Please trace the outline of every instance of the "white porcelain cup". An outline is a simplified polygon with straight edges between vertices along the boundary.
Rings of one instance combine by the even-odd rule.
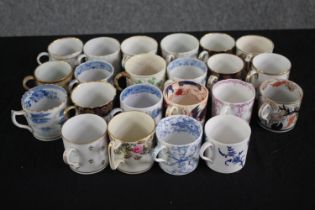
[[[197,38],[189,34],[183,33],[174,33],[169,35],[168,35],[163,38],[160,43],[162,52],[162,55],[168,63],[177,58],[185,57],[189,57],[196,58],[198,53],[199,47],[199,42]]]
[[[61,127],[64,121],[64,111],[66,107],[67,103],[67,92],[62,87],[49,84],[37,86],[27,91],[22,97],[21,101],[22,107],[22,111],[17,111],[11,110],[11,117],[13,124],[20,128],[26,129],[30,131],[36,139],[43,141],[50,141],[58,139],[61,137]],[[23,115],[26,119],[28,125],[24,125],[17,122],[16,116]]]
[[[288,79],[289,77],[291,67],[291,63],[288,58],[282,55],[274,53],[263,53],[254,57],[252,61],[251,71],[247,74],[246,79],[247,82],[252,82],[257,89],[263,81],[273,78],[278,79]]]
[[[83,63],[76,67],[74,74],[75,79],[70,82],[68,86],[69,91],[71,92],[75,86],[79,84],[79,83],[95,81],[102,81],[106,82],[113,83],[114,67],[109,63],[105,61],[88,61],[84,63]]]
[[[236,79],[229,79],[225,80],[222,80],[214,84],[212,88],[212,116],[223,114],[229,114],[237,116],[249,122],[251,118],[253,106],[255,99],[255,89],[253,85],[249,83]]]
[[[92,114],[82,114],[74,117],[66,121],[62,128],[62,137],[65,150],[63,154],[63,158],[65,163],[69,165],[72,170],[80,174],[93,174],[98,172],[104,169],[108,165],[107,144],[107,125],[104,119],[96,115]]]
[[[186,80],[195,82],[204,85],[206,84],[206,79],[208,70],[206,64],[203,62],[197,59],[193,58],[178,58],[169,63],[167,67],[167,72],[168,80],[164,83],[164,87],[176,81],[181,81]]]
[[[64,61],[70,64],[73,69],[77,64],[78,66],[78,60],[77,62],[78,57],[81,53],[83,48],[83,44],[81,40],[77,38],[73,37],[67,37],[63,38],[57,39],[50,44],[49,44],[47,52],[42,52],[37,56],[37,60],[38,64],[42,64],[43,62],[41,61],[42,57],[48,57],[48,60],[57,60]]]
[[[122,66],[125,67],[125,63],[126,63],[128,59],[135,55],[141,54],[148,53],[156,54],[158,49],[158,44],[154,38],[147,36],[133,36],[124,40],[121,45],[121,49],[123,57],[122,60]]]
[[[238,117],[231,115],[219,115],[209,119],[206,124],[204,130],[206,141],[202,146],[200,150],[200,157],[205,160],[209,168],[217,172],[222,173],[233,173],[238,171],[242,169],[245,165],[249,142],[251,133],[251,129],[248,123],[244,120]]]
[[[114,38],[110,37],[98,37],[96,38],[91,39],[87,42],[86,42],[83,48],[83,54],[81,54],[78,58],[78,63],[82,63],[84,59],[87,61],[95,60],[100,61],[104,61],[110,63],[114,68],[115,75],[119,72],[120,68],[120,62],[121,58],[120,49],[120,44],[118,40]]]

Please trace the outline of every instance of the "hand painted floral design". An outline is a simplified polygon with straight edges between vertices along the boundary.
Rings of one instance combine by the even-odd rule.
[[[133,158],[134,160],[138,160],[142,158],[142,155],[145,155],[150,153],[152,148],[152,141],[148,141],[148,143],[141,142],[135,143],[123,143],[119,148],[114,151],[116,155],[123,155],[125,159]]]
[[[238,164],[243,167],[244,165],[246,155],[243,150],[239,152],[236,152],[234,148],[231,146],[227,146],[227,151],[223,153],[219,147],[218,150],[219,154],[225,158],[226,158],[225,163],[226,166],[230,166],[228,165],[233,164],[235,165]]]

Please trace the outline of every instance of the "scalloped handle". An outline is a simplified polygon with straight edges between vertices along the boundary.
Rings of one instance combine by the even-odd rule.
[[[17,127],[29,130],[32,134],[33,133],[33,129],[28,125],[24,125],[17,122],[16,118],[16,116],[21,115],[23,115],[26,119],[26,114],[24,110],[17,111],[13,110],[11,110],[11,119],[14,125],[18,126]]]
[[[111,140],[108,146],[108,150],[109,160],[110,166],[112,170],[116,170],[119,166],[120,164],[125,162],[126,161],[122,158],[117,158],[116,153],[115,155],[115,150],[119,148],[120,147],[122,143],[119,141],[112,140],[112,142]]]

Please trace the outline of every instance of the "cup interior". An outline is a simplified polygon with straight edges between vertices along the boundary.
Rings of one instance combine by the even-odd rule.
[[[216,52],[222,52],[230,50],[235,46],[235,40],[230,36],[226,34],[222,33],[211,33],[203,36],[200,41],[201,46],[205,49]]]
[[[157,42],[152,38],[147,36],[134,36],[127,39],[122,42],[121,47],[122,52],[128,55],[134,55],[153,52],[156,53],[158,46]]]
[[[266,97],[278,103],[285,103],[283,104],[289,103],[293,103],[301,100],[303,96],[303,92],[301,88],[297,84],[293,82],[288,80],[284,80],[270,79],[271,80],[267,80],[261,84],[260,89],[261,94]]]
[[[22,100],[22,106],[24,110],[28,110],[38,112],[43,111],[47,111],[51,109],[59,106],[63,103],[67,103],[67,92],[61,87],[54,85],[39,85],[29,90],[23,95]]]
[[[125,63],[125,68],[127,72],[134,75],[143,76],[153,75],[165,70],[166,68],[166,64],[165,60],[161,57],[157,55],[149,53],[145,54],[142,54],[136,55],[127,60],[126,65]]]
[[[173,145],[184,145],[189,144],[195,141],[200,138],[201,138],[202,134],[202,127],[200,123],[191,117],[183,115],[172,115],[174,116],[167,117],[161,120],[158,124],[156,130],[156,135],[159,141],[162,141],[168,144]]]
[[[51,54],[62,57],[67,56],[74,54],[80,53],[82,51],[83,45],[82,41],[76,38],[62,38],[54,41],[49,45],[48,50]]]
[[[87,61],[87,62],[80,64],[76,69],[74,74],[77,79],[81,82],[85,82],[96,81],[104,80],[110,78],[114,73],[114,69],[112,65],[110,63],[102,61]]]
[[[205,63],[197,59],[191,58],[179,58],[169,63],[169,64],[167,68],[168,76],[170,79],[174,78],[183,79],[181,80],[189,79],[193,79],[204,76],[207,72],[207,67]]]
[[[207,63],[209,68],[213,71],[217,73],[224,74],[233,74],[238,72],[242,70],[244,66],[244,61],[243,63],[242,59],[237,56],[231,54],[223,53],[219,53],[221,54],[216,54],[210,57]]]
[[[93,56],[103,56],[115,53],[119,51],[120,51],[120,44],[116,39],[109,37],[100,37],[89,40],[84,46],[84,52],[86,55]]]
[[[74,104],[80,107],[87,108],[94,108],[103,106],[113,101],[116,94],[116,89],[110,84],[106,82],[89,82],[85,83],[82,83],[77,86],[73,91],[71,95],[71,98]]]
[[[236,144],[240,143],[249,139],[251,132],[250,126],[248,125],[247,121],[244,120],[238,117],[231,115],[219,115],[214,117],[213,117],[208,120],[205,126],[205,133],[208,139],[211,140],[215,141],[222,144]]]
[[[153,134],[155,127],[155,123],[153,119],[148,115],[142,112],[134,111],[130,111],[126,112],[123,112],[115,116],[109,123],[108,127],[109,135],[124,142],[134,142],[140,140],[147,137],[151,134]]]
[[[130,86],[123,90],[120,96],[120,102],[130,107],[137,108],[145,108],[153,106],[158,103],[162,100],[162,94],[160,90],[156,87],[152,85],[146,84],[136,84],[138,85],[134,85]]]
[[[107,128],[107,125],[104,119],[96,115],[92,114],[82,114],[73,117],[66,121],[62,128],[62,134],[63,138],[68,141],[75,144],[85,144],[90,143],[104,136],[106,132]]]
[[[254,100],[255,98],[255,88],[250,84],[240,80],[234,79],[228,79],[226,80],[222,80],[216,83],[215,84],[212,89],[212,94],[213,96],[221,101],[228,103],[243,103]]]
[[[34,74],[36,78],[37,79],[44,82],[51,83],[59,81],[67,77],[72,73],[72,69],[70,65],[68,63],[61,61],[48,61],[50,62],[46,62],[38,66],[35,71]]]
[[[258,53],[270,52],[270,54],[273,50],[274,46],[273,42],[269,39],[265,37],[261,36],[253,35],[246,35],[248,36],[244,36],[238,39],[236,43],[237,48],[238,48],[243,51],[249,53],[260,54]]]
[[[170,84],[166,87],[164,91],[164,97],[167,103],[171,103],[179,105],[187,106],[188,105],[195,105],[207,99],[208,97],[208,92],[207,88],[197,83],[190,81],[181,81]]]
[[[182,53],[191,51],[195,50],[199,48],[199,41],[193,36],[189,34],[181,33],[174,33],[176,34],[171,34],[163,38],[161,42],[161,48],[165,50],[172,53]]]
[[[281,74],[287,72],[291,67],[291,62],[285,57],[279,54],[271,53],[263,53],[254,57],[254,58],[252,62],[254,67],[263,73],[277,75],[277,74]]]

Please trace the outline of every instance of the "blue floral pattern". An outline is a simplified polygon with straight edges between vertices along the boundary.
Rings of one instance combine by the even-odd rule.
[[[141,93],[145,93],[152,94],[159,98],[163,97],[162,96],[162,94],[160,90],[156,87],[151,85],[145,84],[138,84],[130,86],[123,90],[120,97],[121,101],[123,101],[128,97],[131,95],[133,95]]]
[[[106,72],[112,73],[114,71],[113,66],[109,63],[108,63],[101,61],[87,61],[87,62],[80,64],[76,69],[74,74],[77,79],[82,73],[87,71],[96,69],[101,70],[108,71]]]
[[[162,112],[161,108],[156,108],[158,109],[154,109],[150,114],[152,118],[154,118],[158,117],[161,113]]]
[[[225,163],[226,166],[230,166],[228,165],[233,164],[235,165],[238,164],[243,167],[244,166],[245,156],[244,151],[236,152],[234,148],[231,146],[227,146],[226,152],[222,152],[220,148],[218,148],[218,153],[226,159],[224,163]]]
[[[179,58],[169,63],[168,67],[168,71],[171,72],[175,69],[179,67],[188,66],[189,66],[201,69],[205,74],[207,71],[207,67],[205,63],[197,59],[191,58]]]
[[[37,124],[41,124],[46,123],[52,118],[47,117],[51,114],[49,113],[32,113],[30,114],[30,118],[32,122],[32,123]]]

